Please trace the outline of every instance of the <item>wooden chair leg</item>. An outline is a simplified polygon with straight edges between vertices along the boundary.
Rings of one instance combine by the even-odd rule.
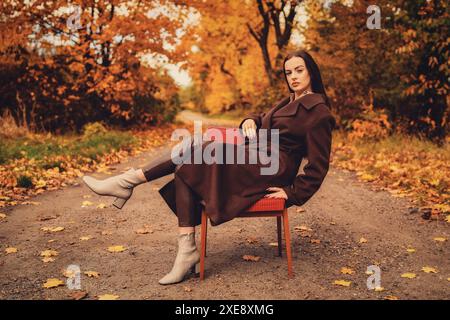
[[[205,252],[204,256],[207,257],[207,244],[208,228],[208,218],[205,212],[205,221],[206,219],[205,226],[205,237],[204,241],[205,245]]]
[[[281,217],[279,216],[277,216],[277,230],[278,248],[278,256],[282,257],[282,238],[281,221]]]
[[[204,268],[205,262],[206,248],[207,228],[207,216],[204,210],[202,212],[201,233],[201,243],[200,264],[200,280],[204,280]]]
[[[288,218],[288,213],[286,207],[283,212],[283,225],[285,238],[288,267],[288,274],[290,278],[293,278],[292,263],[291,240],[290,242],[290,232]]]

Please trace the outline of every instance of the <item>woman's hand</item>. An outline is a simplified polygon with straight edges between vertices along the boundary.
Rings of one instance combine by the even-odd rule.
[[[283,198],[287,200],[288,197],[286,193],[282,188],[276,187],[270,187],[265,190],[270,191],[275,191],[269,194],[267,194],[263,197],[270,198]]]
[[[254,139],[256,136],[256,131],[257,127],[255,121],[252,119],[248,119],[243,122],[242,126],[244,137],[248,137],[250,139]]]

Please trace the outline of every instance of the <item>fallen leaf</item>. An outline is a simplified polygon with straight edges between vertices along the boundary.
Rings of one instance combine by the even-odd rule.
[[[333,284],[346,287],[349,287],[351,283],[351,281],[341,280],[335,280],[333,283]]]
[[[74,300],[80,300],[84,298],[88,295],[88,293],[84,291],[75,291],[68,295]]]
[[[421,269],[421,270],[426,273],[436,273],[438,272],[435,268],[427,266],[426,266]]]
[[[295,225],[294,230],[299,231],[313,231],[312,229],[304,225],[300,225],[302,226],[296,226]]]
[[[97,277],[99,277],[99,273],[95,271],[86,271],[83,273],[89,277],[99,278]]]
[[[403,278],[407,278],[412,279],[416,277],[416,274],[412,273],[405,273],[400,276]]]
[[[2,213],[0,213],[0,219],[5,219],[6,217],[6,215]]]
[[[413,248],[408,248],[406,251],[409,253],[413,253],[417,251]]]
[[[301,212],[305,212],[306,210],[304,208],[300,207],[301,208],[297,208],[296,211],[296,212],[300,213]]]
[[[252,261],[256,262],[260,260],[260,257],[258,256],[248,255],[244,255],[242,258],[246,261]]]
[[[346,267],[342,267],[344,268],[341,268],[340,272],[343,274],[354,274],[354,271],[351,269]]]
[[[58,254],[58,252],[54,250],[45,250],[41,252],[40,255],[44,257],[48,257],[57,256]]]
[[[62,271],[62,273],[64,277],[69,278],[74,278],[76,276],[76,272],[74,270],[66,269]]]
[[[80,207],[86,207],[91,206],[94,204],[90,201],[86,200],[82,202],[82,206]]]
[[[374,291],[376,292],[380,292],[384,291],[384,288],[382,287],[375,287]]]
[[[40,230],[47,232],[59,232],[64,230],[66,228],[62,227],[42,227]]]
[[[98,300],[116,300],[120,297],[118,295],[108,294],[103,294],[105,295],[100,295],[98,296]]]
[[[52,288],[57,287],[63,285],[64,285],[64,281],[61,280],[56,278],[49,278],[51,279],[47,279],[47,280],[43,285],[43,287],[49,289],[47,288]]]
[[[97,173],[106,173],[106,174],[110,173],[109,170],[109,168],[105,166],[100,166],[97,171]]]
[[[312,236],[311,232],[305,231],[300,231],[300,236],[303,237],[310,237]]]
[[[367,243],[367,239],[363,238],[362,236],[359,241],[359,243]]]
[[[135,231],[136,234],[144,234],[153,233],[153,231],[149,229],[145,228],[142,228]]]
[[[87,236],[83,236],[78,239],[82,241],[87,241],[93,238],[89,235]]]
[[[436,237],[432,239],[439,242],[443,242],[447,241],[447,238],[443,237]]]
[[[55,261],[55,259],[50,257],[46,257],[42,258],[42,261],[45,263],[51,262]]]
[[[370,174],[366,173],[360,175],[360,179],[364,181],[369,182],[376,180],[376,177]]]
[[[6,254],[17,253],[18,251],[18,249],[14,247],[7,247],[5,250]]]
[[[190,287],[184,286],[184,291],[187,292],[191,292],[192,290]]]
[[[58,218],[58,216],[56,215],[50,215],[52,216],[47,216],[39,217],[38,220],[41,221],[46,221]]]
[[[25,201],[20,204],[24,205],[28,205],[26,204],[34,205],[38,205],[42,204],[40,202],[32,201]]]
[[[46,186],[47,184],[45,180],[41,179],[40,180],[36,182],[35,187],[35,188],[39,189],[37,188],[42,188]]]
[[[278,247],[278,243],[276,242],[272,242],[268,244],[270,245],[268,246]]]
[[[387,300],[398,300],[398,297],[391,295],[387,295],[389,296],[385,296],[384,299]]]
[[[126,248],[121,245],[116,245],[118,246],[112,246],[108,247],[108,251],[111,252],[121,252],[127,250]]]
[[[310,242],[314,244],[320,244],[321,242],[321,240],[319,239],[311,239]]]

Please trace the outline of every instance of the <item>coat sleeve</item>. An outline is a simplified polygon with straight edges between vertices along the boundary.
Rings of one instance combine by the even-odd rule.
[[[243,124],[245,120],[250,119],[254,120],[256,124],[258,130],[261,127],[262,123],[262,118],[265,116],[266,112],[261,112],[263,113],[252,113],[247,117],[243,119],[239,125],[239,128],[242,129],[242,124]]]
[[[287,202],[287,206],[295,205],[300,206],[309,200],[320,187],[328,171],[330,158],[332,137],[332,130],[335,125],[335,118],[330,114],[320,118],[310,127],[305,136],[306,148],[306,155],[308,162],[304,169],[304,174],[298,175],[294,180],[293,184],[282,188],[286,193],[288,197]]]

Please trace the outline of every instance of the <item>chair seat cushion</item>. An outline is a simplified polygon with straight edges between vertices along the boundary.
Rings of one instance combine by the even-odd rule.
[[[285,199],[281,198],[263,198],[259,200],[246,210],[246,212],[271,211],[279,211],[284,209],[285,207]]]

